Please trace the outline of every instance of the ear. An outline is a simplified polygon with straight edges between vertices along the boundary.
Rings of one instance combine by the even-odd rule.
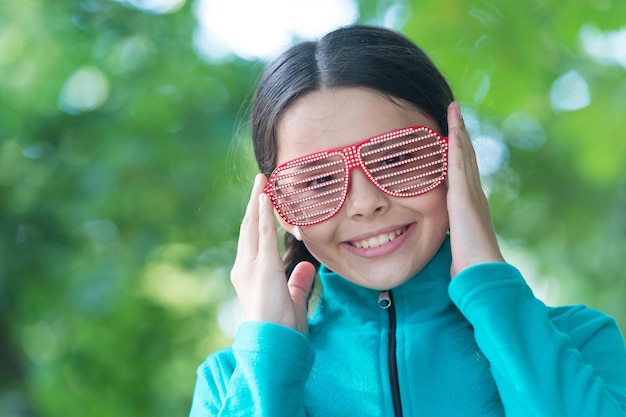
[[[277,217],[279,223],[283,229],[294,236],[297,240],[302,241],[302,235],[299,227],[291,225],[285,222],[281,217],[277,215],[276,217]]]

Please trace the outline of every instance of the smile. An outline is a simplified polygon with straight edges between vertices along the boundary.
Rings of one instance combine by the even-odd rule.
[[[405,232],[409,228],[406,226],[400,229],[387,233],[385,233],[362,240],[350,242],[351,245],[357,248],[374,248],[383,245],[392,241]]]

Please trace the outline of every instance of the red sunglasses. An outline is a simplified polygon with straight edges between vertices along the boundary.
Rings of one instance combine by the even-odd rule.
[[[278,213],[284,221],[293,226],[306,226],[323,222],[338,213],[345,201],[349,189],[350,173],[352,169],[360,168],[374,185],[386,194],[396,197],[414,197],[425,193],[443,184],[447,171],[447,162],[448,140],[426,126],[414,126],[388,132],[349,146],[318,152],[291,160],[277,167],[270,176],[264,191],[269,197]]]

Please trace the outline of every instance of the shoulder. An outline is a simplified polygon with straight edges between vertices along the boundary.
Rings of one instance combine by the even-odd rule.
[[[255,383],[264,378],[280,379],[281,377],[288,378],[293,374],[302,375],[308,375],[314,361],[315,353],[309,344],[305,336],[296,331],[277,324],[258,322],[246,322],[241,325],[234,340],[233,345],[210,354],[197,369],[198,383],[196,387],[196,397],[206,401],[226,398],[228,386],[232,383],[234,375],[238,373],[237,384],[248,385]],[[276,367],[276,363],[281,363],[280,367]]]
[[[235,338],[233,345],[210,354],[199,368],[198,373],[204,373],[205,378],[212,374],[214,379],[227,378],[235,372],[236,367],[253,368],[259,368],[266,366],[274,369],[276,361],[280,361],[305,368],[309,368],[314,359],[314,352],[305,336],[294,330],[277,324],[261,322],[246,322],[241,325]]]

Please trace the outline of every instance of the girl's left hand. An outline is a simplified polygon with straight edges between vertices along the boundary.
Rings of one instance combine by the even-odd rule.
[[[505,262],[499,248],[486,197],[481,186],[479,173],[474,150],[462,118],[458,102],[452,102],[448,108],[448,117],[449,133],[447,210],[448,209],[452,258],[451,276],[453,277],[462,270],[475,264],[493,262]]]

